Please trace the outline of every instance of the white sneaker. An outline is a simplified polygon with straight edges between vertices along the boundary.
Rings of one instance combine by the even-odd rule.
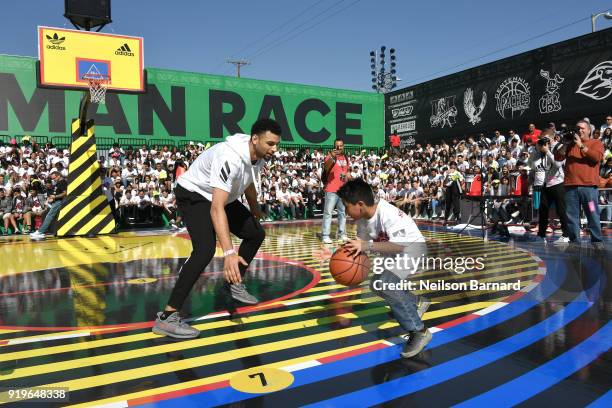
[[[31,234],[30,233],[30,238],[33,239],[43,239],[45,238],[45,234],[39,233],[40,232],[36,232]]]
[[[568,237],[561,236],[560,238],[554,241],[554,245],[562,245],[569,244],[570,241]]]
[[[343,234],[340,239],[344,242],[346,242],[350,241],[350,238],[345,234]]]
[[[334,242],[329,238],[331,237],[324,237],[322,240],[323,243],[326,244],[331,244]]]

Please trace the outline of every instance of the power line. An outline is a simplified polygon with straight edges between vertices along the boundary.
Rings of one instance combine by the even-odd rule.
[[[253,59],[271,50],[276,47],[285,43],[295,38],[305,32],[319,25],[333,17],[339,13],[347,9],[360,2],[362,0],[357,0],[340,9],[317,22],[292,36],[284,39],[274,44],[272,44],[266,49],[262,49],[261,51],[251,55],[250,58]]]
[[[590,19],[592,17],[588,17],[579,19],[572,22],[556,28],[521,41],[510,45],[492,52],[486,54],[466,61],[438,71],[426,75],[415,79],[410,80],[409,86],[424,79],[429,78],[453,69],[458,68],[465,65],[479,60],[498,53],[506,50],[523,44],[533,40],[563,29],[583,21]]]
[[[271,35],[277,32],[285,27],[293,21],[302,16],[306,13],[311,9],[315,7],[321,3],[326,0],[319,0],[291,17],[283,23],[266,34],[251,42],[246,45],[238,51],[231,55],[237,55],[248,49],[257,43],[262,41]],[[225,62],[221,62],[209,72],[216,72],[220,67],[224,66]]]
[[[294,32],[299,29],[299,28],[323,15],[332,9],[344,2],[346,0],[341,0],[334,3],[317,14],[311,17],[305,21],[289,30],[288,32],[284,33],[273,40],[267,44],[259,48],[250,55],[257,55],[257,53],[273,44],[278,41],[282,41],[288,35]]]

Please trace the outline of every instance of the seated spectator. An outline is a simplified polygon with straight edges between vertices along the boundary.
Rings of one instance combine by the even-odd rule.
[[[13,212],[13,198],[6,193],[4,189],[0,189],[0,214],[4,223],[3,235],[9,235],[9,227],[13,226],[12,227],[15,234],[19,234],[20,233],[17,227],[16,221]]]
[[[531,123],[528,127],[528,132],[526,132],[523,136],[523,143],[527,145],[528,146],[532,146],[536,144],[539,137],[541,133],[541,130],[537,129],[535,125],[536,124]]]
[[[285,210],[289,210],[292,219],[296,219],[296,210],[294,202],[291,199],[291,192],[288,190],[287,185],[283,184],[281,188],[281,191],[277,192],[277,199],[280,205],[281,209],[281,219],[284,219],[285,215]]]
[[[20,189],[15,188],[12,193],[13,193],[12,212],[14,221],[17,223],[17,229],[16,233],[20,233],[18,226],[20,222],[23,223],[24,219],[25,196],[23,197]],[[30,224],[28,223],[26,227],[29,232]]]

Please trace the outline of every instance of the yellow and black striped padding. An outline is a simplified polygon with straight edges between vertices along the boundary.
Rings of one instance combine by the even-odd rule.
[[[93,120],[87,121],[85,134],[81,134],[81,123],[79,119],[74,119],[72,123],[72,139],[71,143],[67,195],[58,218],[58,236],[75,236],[105,234],[110,233],[115,229],[115,222],[107,199],[103,192],[100,173],[100,165],[97,159]]]

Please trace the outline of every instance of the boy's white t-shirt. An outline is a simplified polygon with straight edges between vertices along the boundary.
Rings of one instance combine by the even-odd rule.
[[[399,252],[400,256],[405,256],[417,258],[426,255],[426,250],[425,239],[412,218],[401,210],[381,198],[378,203],[376,211],[373,217],[369,219],[362,219],[357,221],[357,236],[360,240],[375,242],[391,242],[404,246],[404,250]],[[405,269],[394,267],[386,269],[405,280],[410,274],[415,272],[411,269]],[[385,257],[395,258],[396,254],[384,254]]]

